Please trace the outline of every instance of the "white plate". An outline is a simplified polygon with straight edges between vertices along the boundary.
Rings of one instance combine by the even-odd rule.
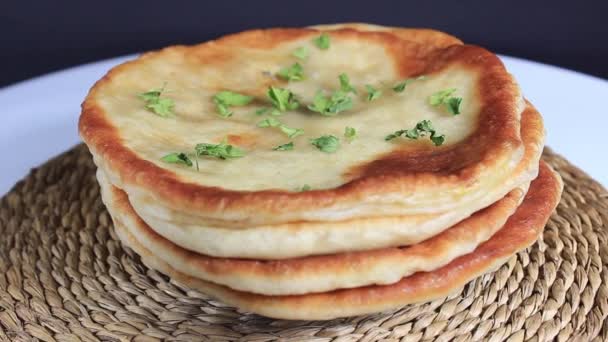
[[[26,175],[29,169],[66,150],[80,141],[77,132],[77,121],[80,110],[80,104],[89,89],[109,68],[135,56],[126,56],[80,66],[53,73],[0,89],[0,102],[3,111],[0,127],[0,155],[2,159],[0,178],[0,196],[9,191],[13,184]],[[608,96],[608,81],[564,69],[511,57],[503,56],[504,62],[520,83],[526,96],[543,114],[548,134],[547,144],[602,183],[608,186],[608,142],[608,114],[605,109]]]

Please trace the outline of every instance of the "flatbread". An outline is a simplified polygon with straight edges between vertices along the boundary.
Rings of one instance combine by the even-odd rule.
[[[190,47],[177,46],[146,54],[113,69],[92,88],[83,104],[78,131],[91,151],[97,164],[109,177],[111,182],[127,192],[132,202],[151,203],[225,225],[250,226],[300,221],[339,221],[366,217],[444,213],[470,205],[474,211],[483,207],[481,199],[489,192],[495,195],[489,202],[497,201],[513,188],[507,181],[523,157],[524,145],[520,135],[520,115],[525,106],[520,90],[497,56],[480,47],[456,44],[443,48],[407,40],[391,32],[369,32],[348,28],[326,31],[332,41],[329,50],[318,50],[311,42],[321,31],[309,28],[246,31]],[[304,129],[304,134],[294,139],[294,151],[278,152],[271,149],[290,140],[279,130],[255,127],[260,118],[252,113],[268,104],[266,92],[269,85],[291,88],[298,96],[302,107],[279,117],[286,126]],[[352,109],[331,117],[319,115],[305,109],[319,89],[332,91],[338,88],[338,74],[345,72],[358,90]],[[228,160],[206,158],[199,161],[200,169],[162,162],[161,157],[172,152],[191,151],[196,143],[218,143],[224,139],[246,151],[246,157]],[[387,142],[384,137],[398,129],[411,128],[424,119],[431,120],[436,130],[447,138],[441,147],[433,146],[428,139],[413,140],[402,138]],[[166,97],[175,100],[175,116],[164,118],[147,111],[138,94],[166,84]],[[230,90],[257,97],[250,105],[232,108],[235,114],[227,120],[218,116],[212,98],[219,90]],[[295,62],[292,52],[300,46],[307,46],[311,53],[307,60],[301,62],[306,73],[306,80],[286,83],[272,75]],[[329,134],[341,137],[346,126],[357,128],[359,136],[351,142],[343,141],[337,153],[323,153],[309,143],[309,139]],[[429,95],[453,87],[457,89],[455,95],[463,98],[461,115],[452,115],[442,108],[428,105]],[[376,85],[385,94],[373,103],[365,100],[365,84]],[[400,94],[390,88],[402,79],[424,75],[426,79],[413,82]],[[299,191],[306,183],[313,191]]]
[[[182,248],[161,236],[152,229],[136,214],[128,200],[126,193],[108,183],[102,172],[98,170],[98,179],[101,186],[103,200],[109,213],[116,220],[148,250],[154,251],[158,258],[184,274],[226,286],[235,290],[270,295],[283,295],[319,292],[377,284],[390,284],[418,271],[431,271],[446,264],[461,255],[469,253],[499,230],[521,202],[528,187],[515,189],[505,197],[488,208],[482,210],[440,234],[410,247],[394,248],[277,260],[253,260],[230,258],[218,258],[192,252]],[[273,244],[269,244],[267,249],[272,249]]]
[[[311,320],[326,319],[370,313],[399,307],[407,304],[430,300],[450,294],[472,279],[501,265],[518,251],[530,245],[537,239],[559,200],[563,186],[560,177],[545,163],[541,161],[539,177],[533,181],[523,202],[514,214],[508,220],[503,228],[473,252],[460,257],[440,268],[430,272],[420,272],[402,279],[398,282],[390,285],[377,285],[312,294],[285,296],[268,296],[237,291],[192,277],[179,272],[163,261],[158,256],[141,245],[135,237],[128,232],[120,221],[115,222],[115,231],[124,243],[140,255],[145,264],[170,276],[176,280],[210,295],[222,301],[249,311],[274,318]]]
[[[493,204],[496,194],[490,188],[484,197],[473,203],[464,203],[462,207],[442,213],[361,218],[328,222],[308,221],[240,227],[226,227],[217,222],[209,223],[197,216],[166,208],[151,201],[140,201],[137,196],[130,196],[130,203],[139,216],[156,232],[167,239],[184,248],[198,253],[218,257],[264,259],[279,259],[357,251],[411,245],[427,239],[465,219],[479,209]],[[544,143],[544,128],[541,116],[529,103],[527,108],[522,115],[521,128],[521,135],[525,145],[524,157],[501,188],[511,190],[535,178],[538,172],[538,164]]]

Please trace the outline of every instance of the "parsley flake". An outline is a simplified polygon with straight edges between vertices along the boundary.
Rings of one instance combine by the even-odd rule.
[[[173,115],[174,101],[168,98],[162,98],[161,95],[164,90],[164,84],[163,87],[159,89],[152,90],[139,94],[139,96],[145,103],[145,108],[150,111],[162,117],[168,117]]]
[[[347,127],[349,126],[345,127],[344,136],[347,140],[352,141],[357,135],[356,129],[352,127]]]
[[[340,90],[346,93],[351,92],[355,94],[357,93],[356,89],[350,84],[350,81],[348,75],[344,73],[339,74]]]
[[[281,123],[278,119],[271,117],[269,117],[257,123],[257,126],[262,128],[271,127],[277,127],[282,124]]]
[[[382,91],[377,89],[370,85],[365,85],[367,92],[367,101],[373,101],[377,99],[382,95]]]
[[[235,92],[229,91],[222,91],[214,95],[213,100],[216,105],[217,110],[219,115],[225,118],[232,116],[233,112],[229,108],[232,106],[243,106],[249,104],[253,100],[252,96],[243,95]]]
[[[294,138],[304,133],[304,131],[303,129],[295,128],[291,128],[284,125],[280,125],[279,128],[280,130],[290,138]]]
[[[242,157],[245,155],[244,151],[232,145],[228,144],[224,141],[219,144],[200,143],[195,146],[196,156],[208,156],[217,158],[222,159],[237,158]]]
[[[341,112],[352,108],[353,103],[351,97],[347,94],[350,92],[356,93],[356,90],[351,86],[347,74],[339,74],[340,87],[341,89],[335,91],[329,96],[324,95],[322,90],[317,91],[313,99],[313,103],[308,105],[308,109],[312,111],[317,112],[325,116],[334,116]]]
[[[407,79],[398,83],[393,86],[393,91],[398,92],[403,92],[407,86],[408,85],[416,81],[421,80],[423,80],[427,77],[423,75],[422,75],[415,78],[413,78]]]
[[[452,97],[447,100],[446,104],[448,109],[453,115],[457,115],[460,114],[460,105],[462,101],[462,98],[458,97]]]
[[[304,184],[300,189],[300,191],[304,192],[305,191],[310,191],[312,189],[310,185],[306,184]]]
[[[303,46],[302,46],[293,51],[292,55],[301,60],[305,60],[309,56],[309,52],[307,48]]]
[[[451,114],[456,115],[460,114],[460,105],[463,98],[450,96],[455,92],[456,92],[456,88],[448,88],[450,89],[443,90],[435,93],[430,96],[428,100],[429,104],[436,107],[443,104]]]
[[[416,126],[412,129],[398,130],[393,133],[386,136],[385,139],[387,141],[394,139],[398,137],[403,136],[409,139],[415,140],[428,134],[430,139],[436,147],[442,145],[445,140],[445,135],[438,135],[432,125],[431,120],[422,120],[416,124]]]
[[[332,135],[325,135],[318,138],[310,139],[311,144],[316,147],[320,150],[327,153],[332,153],[336,151],[340,146],[340,142],[338,138]]]
[[[291,128],[287,126],[282,123],[277,119],[273,117],[270,117],[265,119],[258,122],[257,126],[262,128],[273,127],[277,127],[285,134],[290,138],[294,138],[295,137],[303,134],[305,130],[296,128]]]
[[[313,99],[313,103],[307,107],[311,110],[325,116],[334,116],[341,112],[352,108],[352,99],[344,91],[338,90],[329,97],[324,95],[322,91],[317,92]]]
[[[269,108],[259,108],[261,109],[257,109],[255,112],[256,115],[261,116],[267,113],[272,109]]]
[[[300,81],[304,79],[303,70],[302,66],[298,63],[297,62],[292,65],[288,67],[282,68],[277,74],[279,77],[284,79],[288,81]]]
[[[191,167],[193,164],[190,158],[184,153],[171,153],[162,157],[161,160],[168,163],[181,164]]]
[[[271,102],[274,107],[278,112],[272,113],[274,115],[279,115],[283,112],[289,110],[294,110],[299,107],[299,103],[296,98],[294,94],[288,89],[270,86],[267,94]]]
[[[273,150],[278,151],[286,151],[293,150],[294,148],[294,143],[292,142],[290,142],[285,144],[279,145],[273,148]]]
[[[314,45],[318,47],[319,49],[323,50],[327,50],[330,46],[330,38],[328,34],[324,33],[314,39],[313,40]]]

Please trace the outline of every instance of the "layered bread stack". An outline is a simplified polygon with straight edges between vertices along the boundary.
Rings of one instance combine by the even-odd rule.
[[[78,130],[94,157],[102,196],[121,240],[139,254],[143,262],[177,280],[234,306],[270,317],[293,319],[324,319],[369,313],[445,296],[481,274],[494,269],[536,240],[560,198],[562,184],[559,176],[540,160],[544,142],[542,116],[523,97],[518,86],[496,55],[482,48],[464,44],[456,38],[433,30],[392,28],[361,24],[344,24],[302,28],[287,28],[246,31],[194,46],[175,46],[147,54],[114,68],[92,88],[84,103]]]

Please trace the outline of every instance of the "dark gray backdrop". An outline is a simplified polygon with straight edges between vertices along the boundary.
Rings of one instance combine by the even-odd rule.
[[[170,0],[122,1],[0,0],[0,86],[66,67],[110,57],[177,44],[201,42],[226,33],[252,28],[279,26],[301,26],[322,23],[353,21],[363,21],[395,26],[428,27],[446,31],[459,37],[469,43],[481,45],[496,52],[546,62],[608,78],[608,0],[598,1],[403,1],[316,1],[310,0],[288,1],[234,1],[226,0],[204,1],[174,1]]]

